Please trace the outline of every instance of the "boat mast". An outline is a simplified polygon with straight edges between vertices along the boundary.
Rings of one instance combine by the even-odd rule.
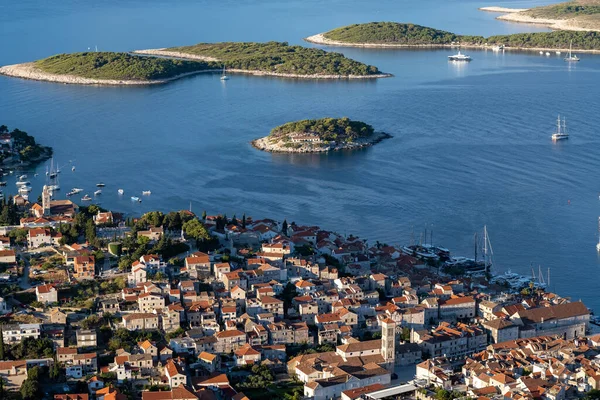
[[[474,256],[475,262],[477,262],[477,258],[478,254],[477,250],[478,244],[478,236],[477,232],[475,232],[474,237]]]
[[[547,276],[547,287],[549,291],[550,289],[550,267],[548,267]]]
[[[557,120],[557,134],[561,135],[561,122],[560,115],[559,113]]]

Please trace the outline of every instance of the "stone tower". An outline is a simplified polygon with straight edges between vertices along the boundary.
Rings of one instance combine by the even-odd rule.
[[[51,196],[49,188],[45,185],[43,186],[42,197],[42,202],[43,212],[44,216],[48,216],[52,213],[50,213],[51,209],[50,200],[51,200]]]
[[[390,318],[386,318],[380,321],[382,327],[381,346],[381,354],[389,369],[393,370],[395,359],[395,348],[396,322]]]

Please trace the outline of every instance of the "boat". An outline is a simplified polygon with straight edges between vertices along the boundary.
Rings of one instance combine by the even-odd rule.
[[[576,62],[580,61],[579,57],[576,57],[578,56],[572,54],[572,42],[571,40],[570,45],[568,56],[564,58],[564,61],[571,62]]]
[[[60,190],[60,186],[57,184],[53,184],[51,185],[47,185],[47,188],[51,191],[56,191]]]
[[[74,194],[79,193],[83,191],[83,189],[79,188],[74,188],[70,191],[74,193]]]
[[[16,182],[17,187],[18,186],[29,185],[30,183],[31,182],[27,181],[20,180]]]
[[[556,132],[552,135],[552,140],[554,141],[568,139],[569,135],[566,129],[566,119],[561,120],[559,115],[557,119],[557,128]]]
[[[28,176],[26,175],[21,175],[19,178],[19,180],[24,180],[28,178]]]
[[[75,195],[76,193],[72,191],[71,191],[67,193],[66,192],[66,196],[70,197],[71,196]]]
[[[542,51],[540,51],[539,54],[542,55],[545,53]]]
[[[0,200],[4,200],[4,195],[1,191],[0,194]]]
[[[142,191],[142,195],[151,195],[151,191],[147,190],[149,191]]]
[[[96,196],[102,194],[102,190],[98,190],[94,192],[95,197]]]
[[[599,236],[598,238],[598,242],[596,246],[598,252],[600,252],[600,218],[599,216],[598,223],[598,232]]]
[[[105,184],[101,182],[99,183],[97,183],[96,186],[99,187],[105,187]]]
[[[88,195],[87,194],[80,200],[85,201],[90,201],[93,199]]]
[[[461,53],[459,48],[459,50],[458,53],[454,55],[448,56],[449,61],[469,62],[470,61],[473,59],[469,56]]]
[[[31,192],[32,188],[28,186],[21,186],[18,190],[19,194],[26,194],[30,192]]]
[[[550,56],[551,55],[550,52],[546,52],[545,54],[546,56]]]
[[[132,201],[140,202],[142,201],[139,197],[133,196],[131,198]]]
[[[556,53],[555,51],[556,55],[561,55],[561,51],[556,51]]]
[[[7,184],[7,182],[5,181],[0,181],[0,186],[6,186]]]
[[[72,171],[75,171],[75,166],[72,166]]]
[[[124,190],[122,189],[118,189],[118,193],[119,195],[123,195],[124,194]]]
[[[493,46],[492,49],[494,51],[499,51],[504,50],[504,45],[496,45],[498,46]]]
[[[225,81],[225,80],[229,80],[229,78],[226,74],[226,68],[224,65],[223,68],[222,74],[220,78],[220,80]]]

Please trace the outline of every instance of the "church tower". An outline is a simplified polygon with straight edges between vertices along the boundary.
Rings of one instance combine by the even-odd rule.
[[[381,346],[381,354],[383,358],[387,365],[387,369],[393,370],[395,359],[395,348],[396,322],[390,318],[386,318],[380,321],[382,327]]]
[[[51,195],[48,186],[44,185],[43,187],[42,196],[42,198],[43,216],[48,216],[50,215],[51,207],[50,203]]]

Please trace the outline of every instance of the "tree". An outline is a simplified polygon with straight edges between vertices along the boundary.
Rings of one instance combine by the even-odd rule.
[[[247,222],[246,218],[246,214],[244,213],[242,217],[242,222],[241,220],[242,228],[244,228],[245,230]]]
[[[202,212],[202,214],[201,218],[204,222],[206,220],[207,216],[207,214],[205,210]]]
[[[5,358],[5,351],[3,335],[0,332],[0,360],[4,360]]]
[[[183,229],[185,234],[197,240],[209,240],[211,237],[208,231],[202,223],[197,219],[193,219],[183,224]]]
[[[60,376],[60,368],[57,361],[55,360],[52,366],[49,371],[49,376],[52,381],[57,381]]]
[[[288,224],[286,219],[285,218],[282,224],[282,234],[285,236],[289,235],[288,234]]]
[[[600,390],[596,389],[591,389],[593,390],[588,391],[584,397],[584,400],[599,400],[600,398]]]
[[[23,400],[32,400],[37,399],[41,397],[41,392],[39,386],[39,382],[35,380],[28,379],[23,380],[20,390],[21,395],[23,398]]]

